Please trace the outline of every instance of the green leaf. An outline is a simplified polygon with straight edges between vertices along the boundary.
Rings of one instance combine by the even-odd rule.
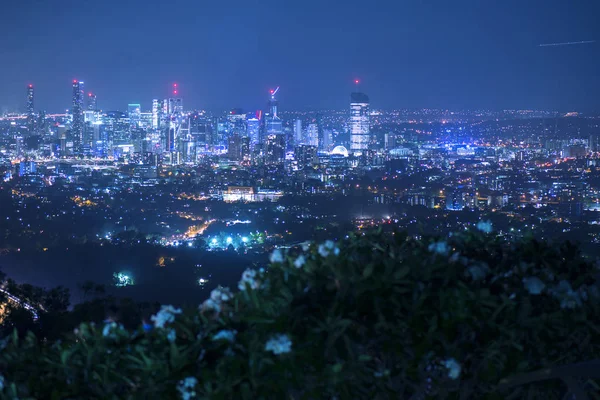
[[[374,270],[374,265],[372,264],[368,264],[363,271],[363,278],[367,278],[371,276]]]

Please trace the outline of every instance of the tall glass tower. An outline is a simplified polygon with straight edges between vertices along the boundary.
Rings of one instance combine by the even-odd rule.
[[[82,148],[84,125],[83,105],[84,91],[84,82],[76,80],[73,81],[72,106],[72,113],[71,140],[73,147],[73,152],[77,153],[81,152]]]
[[[279,86],[275,89],[270,91],[269,108],[269,116],[265,119],[266,133],[268,135],[276,135],[283,134],[283,125],[282,121],[278,116],[278,100],[275,98],[279,90]]]
[[[90,111],[96,111],[97,109],[97,99],[96,95],[90,92],[89,94],[88,92],[87,103],[87,110]]]
[[[370,137],[369,110],[369,99],[367,94],[355,92],[351,93],[350,110],[350,127],[351,151],[357,154],[361,154],[368,149]]]
[[[29,84],[27,90],[27,126],[29,135],[34,135],[35,126],[34,103],[34,89],[32,84]]]

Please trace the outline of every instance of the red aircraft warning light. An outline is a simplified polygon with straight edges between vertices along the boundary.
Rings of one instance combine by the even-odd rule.
[[[355,79],[354,82],[355,84],[359,84],[360,82],[360,80],[359,79]]]

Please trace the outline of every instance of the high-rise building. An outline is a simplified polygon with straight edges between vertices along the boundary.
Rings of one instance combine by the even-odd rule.
[[[228,158],[233,161],[237,161],[241,159],[242,155],[240,154],[242,153],[241,148],[241,136],[237,134],[232,134],[228,139]]]
[[[596,152],[600,151],[600,134],[592,134],[589,139],[588,146],[590,151],[592,152]]]
[[[332,146],[332,131],[328,129],[323,129],[322,132],[322,138],[321,142],[322,150],[328,151]]]
[[[318,160],[317,155],[317,147],[309,145],[301,144],[303,145],[296,146],[294,154],[297,162],[297,168],[300,170],[304,169],[312,164],[317,160]]]
[[[84,86],[84,82],[74,80],[73,83],[72,104],[72,108],[71,112],[72,116],[72,122],[70,134],[70,137],[67,138],[67,142],[71,144],[73,153],[80,153],[83,140],[84,124],[83,108]]]
[[[98,110],[97,109],[97,99],[96,95],[90,92],[91,93],[88,93],[86,106],[87,110],[92,111]]]
[[[303,143],[302,120],[298,119],[294,121],[294,140],[296,145],[298,145],[303,144]]]
[[[282,121],[278,116],[278,101],[276,97],[279,90],[279,86],[274,90],[270,90],[269,110],[269,114],[265,121],[266,131],[267,136],[272,135],[279,135],[283,133],[283,125]]]
[[[278,101],[276,97],[277,94],[280,88],[278,87],[275,89],[270,91],[269,110],[271,117],[277,117],[278,113]]]
[[[141,108],[140,104],[128,104],[128,115],[130,123],[131,128],[133,129],[139,127],[141,116]]]
[[[161,108],[160,109],[159,100],[157,99],[153,99],[152,102],[152,128],[154,129],[158,129],[159,125],[159,116]]]
[[[250,139],[248,136],[245,136],[241,138],[240,150],[240,154],[243,161],[249,162],[251,158],[251,154]]]
[[[369,109],[369,99],[367,95],[362,93],[355,92],[351,94],[350,109],[350,127],[351,151],[354,153],[361,154],[367,150],[370,138]]]
[[[267,164],[282,164],[285,160],[285,152],[286,148],[285,143],[285,136],[282,134],[271,134],[267,136],[265,160]]]
[[[233,134],[242,135],[246,133],[246,119],[247,117],[240,108],[236,108],[231,110],[227,116],[227,130],[230,136]]]
[[[260,121],[254,114],[250,114],[246,121],[246,134],[248,138],[249,136],[251,146],[253,147],[259,143],[260,139],[259,134],[260,136]]]
[[[166,113],[169,114],[182,113],[183,111],[182,99],[180,98],[170,98],[165,100],[166,108]]]
[[[32,84],[29,84],[27,90],[27,127],[29,135],[33,135],[35,132],[35,126],[34,103],[34,89]]]
[[[306,137],[307,137],[306,144],[317,147],[318,145],[318,125],[315,123],[310,123],[307,128],[307,132]]]

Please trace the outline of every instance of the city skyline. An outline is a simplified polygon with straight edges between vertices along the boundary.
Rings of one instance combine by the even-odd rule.
[[[50,5],[28,1],[4,6],[0,22],[11,35],[2,39],[0,54],[5,62],[0,67],[0,110],[18,111],[24,107],[20,88],[30,83],[36,86],[38,110],[62,111],[70,94],[63,84],[75,78],[83,80],[98,97],[103,109],[121,109],[129,103],[140,103],[163,96],[172,82],[182,83],[182,95],[193,109],[225,110],[234,107],[255,109],[264,107],[262,93],[279,85],[286,90],[280,96],[287,109],[343,109],[353,80],[358,77],[373,100],[373,108],[520,109],[543,109],[597,111],[600,107],[599,57],[595,16],[600,8],[598,2],[586,1],[569,4],[560,1],[519,3],[514,1],[474,6],[467,3],[400,4],[382,0],[367,8],[359,1],[323,5],[314,1],[275,7],[270,1],[252,4],[235,1],[224,4],[199,5],[187,0],[163,5],[132,0],[123,4],[110,1],[97,8],[91,3],[60,2]],[[548,43],[579,42],[587,43],[575,46],[539,46]],[[176,32],[172,35],[162,35],[158,32]],[[29,24],[18,24],[25,17]],[[83,23],[91,29],[79,29]]]
[[[155,109],[157,100],[176,97],[181,101],[183,97],[179,94],[173,95],[173,85],[179,88],[179,84],[166,85],[170,88],[162,94],[148,99],[129,101],[125,99],[115,107],[104,107],[101,102],[102,97],[98,103],[97,91],[87,91],[87,83],[73,78],[67,85],[78,83],[83,87],[85,83],[86,89],[81,91],[81,109],[90,111],[94,110],[106,112],[127,112],[129,104],[138,104],[142,112],[151,112]],[[65,107],[54,109],[49,109],[38,107],[38,86],[29,82],[21,90],[21,104],[13,109],[0,109],[0,117],[8,115],[31,115],[32,109],[36,114],[40,112],[54,114],[72,113],[74,102],[72,92],[71,98],[64,101]],[[541,111],[563,113],[575,112],[584,114],[595,115],[599,113],[600,109],[572,108],[559,109],[553,108],[519,107],[501,107],[497,108],[483,107],[462,108],[440,107],[375,107],[369,106],[370,112],[380,110],[384,111],[407,110],[436,110],[454,112],[467,112],[479,110],[493,112],[517,110],[528,111]],[[234,110],[241,110],[245,112],[264,111],[268,113],[271,108],[270,100],[265,101],[265,96],[271,96],[274,90],[280,91],[281,87],[276,85],[275,89],[268,89],[256,95],[264,101],[261,106],[257,100],[258,107],[254,108],[245,108],[234,105],[223,108],[199,108],[192,105],[184,107],[186,112],[195,111],[208,111],[214,113],[228,113]],[[343,111],[348,109],[347,104],[338,107],[322,108],[300,107],[301,108],[285,107],[281,112],[308,112],[329,111]],[[358,79],[353,79],[348,87],[348,92],[338,94],[347,101],[348,95],[360,94],[364,95],[362,81]],[[36,100],[34,105],[32,98],[34,91]]]

